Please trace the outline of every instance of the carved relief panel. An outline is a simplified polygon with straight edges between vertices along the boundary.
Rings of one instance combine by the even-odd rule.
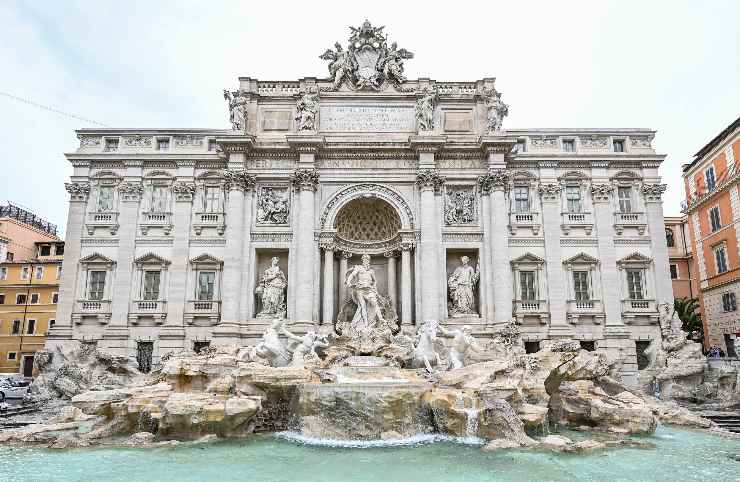
[[[448,185],[445,189],[445,198],[444,215],[445,225],[449,226],[474,225],[478,224],[478,205],[475,185]]]
[[[257,190],[256,225],[273,226],[286,226],[289,224],[290,214],[290,188],[286,185],[260,185]]]

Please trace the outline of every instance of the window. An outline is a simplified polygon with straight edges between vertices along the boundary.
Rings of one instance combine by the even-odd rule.
[[[89,274],[88,299],[91,300],[102,300],[104,296],[104,292],[106,275],[106,271],[90,271]]]
[[[35,331],[36,320],[32,319],[28,319],[30,320],[27,320],[27,329],[26,333],[29,335],[34,335]]]
[[[114,196],[113,186],[100,186],[98,190],[98,203],[97,207],[99,212],[110,212],[114,210],[113,202]]]
[[[35,279],[40,280],[43,278],[44,268],[43,266],[36,266],[35,269]]]
[[[62,266],[60,265],[61,266],[57,266],[56,271],[56,279],[60,279],[62,271]]]
[[[721,228],[721,223],[719,206],[715,206],[709,210],[710,226],[712,231],[715,232]]]
[[[21,320],[13,320],[12,327],[12,335],[19,335],[21,331]]]
[[[7,280],[7,267],[0,267],[0,280]]]
[[[641,300],[644,298],[643,289],[643,274],[642,270],[636,269],[627,269],[627,281],[628,285],[629,299],[634,300]]]
[[[40,300],[40,296],[39,293],[32,293],[30,296],[30,303],[33,304],[38,304]]]
[[[569,213],[581,213],[581,194],[579,186],[566,186],[566,193],[567,209]]]
[[[537,299],[535,284],[536,277],[534,271],[520,271],[520,278],[521,300],[524,301],[536,301]]]
[[[715,261],[716,263],[717,275],[728,271],[727,264],[726,249],[724,245],[714,248]]]
[[[0,294],[0,304],[5,304],[5,294]]]
[[[590,301],[589,286],[589,275],[588,271],[573,271],[574,293],[576,301]]]
[[[7,358],[9,361],[13,361],[17,359],[17,352],[8,352],[7,357]]]
[[[722,298],[723,310],[724,312],[728,312],[737,311],[736,296],[734,292],[730,292],[722,294]]]
[[[111,152],[119,150],[118,149],[119,141],[116,137],[116,139],[105,139],[105,144],[104,151],[107,152]]]
[[[50,319],[49,322],[49,327],[53,327],[55,324],[55,319]]]
[[[7,252],[6,255],[6,261],[10,262],[14,261],[14,253],[12,252]]]
[[[143,373],[148,373],[151,371],[152,363],[153,351],[154,343],[150,341],[146,342],[137,342],[137,353],[136,357],[138,363],[139,371]]]
[[[613,148],[614,152],[620,153],[625,152],[624,149],[624,140],[620,139],[616,139],[614,140],[613,141]]]
[[[667,247],[675,247],[675,239],[673,230],[669,228],[666,228],[665,230]]]
[[[216,186],[206,186],[204,194],[204,211],[211,213],[220,212],[220,187]]]
[[[640,340],[635,342],[636,348],[637,362],[637,366],[638,370],[643,370],[647,368],[650,364],[650,358],[644,353],[649,347],[651,343],[649,340]]]
[[[193,349],[196,354],[199,354],[208,349],[210,345],[210,341],[194,341],[193,345]]]
[[[670,275],[671,279],[677,279],[679,278],[678,273],[678,268],[676,264],[670,264],[669,267],[670,271]]]
[[[52,304],[58,304],[58,293],[53,293],[52,296]]]
[[[591,340],[589,341],[583,340],[579,341],[579,342],[581,349],[588,351],[595,351],[595,341]]]
[[[537,352],[540,351],[540,342],[538,341],[526,341],[524,342],[525,348],[525,353],[528,354],[532,354]]]
[[[617,188],[618,194],[619,209],[621,213],[632,213],[631,194],[632,190],[631,187],[626,186],[622,186]]]
[[[562,141],[563,148],[565,152],[575,152],[575,141],[572,139],[568,139]]]
[[[215,275],[216,273],[213,271],[204,271],[198,273],[198,288],[197,299],[200,301],[210,301],[214,299]]]
[[[30,278],[30,267],[28,266],[23,266],[21,272],[21,279],[26,280]]]
[[[530,212],[529,195],[529,187],[518,186],[514,188],[515,212],[522,213],[526,213]]]
[[[62,243],[56,245],[55,254],[58,256],[60,256],[64,254],[64,246],[66,246]]]
[[[157,149],[160,150],[165,150],[169,149],[169,138],[160,138],[158,139],[157,140]]]
[[[143,289],[142,300],[153,301],[159,300],[160,283],[161,271],[145,271],[143,279]]]
[[[27,302],[27,295],[25,294],[17,294],[16,297],[16,305],[25,305]]]
[[[705,176],[706,184],[708,191],[713,191],[716,186],[716,180],[714,168],[715,167],[711,166],[705,171]]]
[[[163,213],[167,211],[167,186],[153,186],[152,191],[152,212],[159,213]]]
[[[212,151],[210,152],[216,151],[216,141],[211,139],[211,140],[208,141],[208,151]]]
[[[40,247],[40,251],[39,255],[42,256],[50,256],[51,254],[51,246],[49,245],[43,245]]]

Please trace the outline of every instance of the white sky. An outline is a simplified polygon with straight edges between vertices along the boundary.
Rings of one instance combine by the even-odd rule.
[[[683,193],[680,165],[691,161],[692,155],[740,114],[740,1],[590,1],[382,2],[286,2],[109,1],[19,2],[5,0],[0,5],[0,90],[115,127],[228,127],[222,88],[236,88],[238,75],[267,80],[292,80],[307,76],[326,77],[326,63],[317,57],[337,40],[345,45],[350,25],[359,26],[366,17],[375,25],[385,25],[388,38],[416,54],[405,64],[408,78],[427,77],[442,81],[470,81],[493,75],[511,110],[504,127],[646,127],[659,130],[653,145],[668,156],[660,171],[669,188],[664,205],[666,214],[678,214]],[[96,126],[61,116],[0,96],[0,138],[3,147],[0,198],[23,204],[62,228],[66,224],[67,198],[63,185],[72,171],[62,153],[74,151],[78,144],[73,129]]]

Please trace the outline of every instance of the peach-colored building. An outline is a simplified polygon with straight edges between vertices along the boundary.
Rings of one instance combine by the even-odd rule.
[[[698,291],[698,284],[696,276],[696,271],[692,265],[693,261],[691,241],[689,237],[688,228],[688,221],[686,216],[679,217],[665,217],[666,240],[668,249],[670,277],[671,276],[674,298],[696,298]]]
[[[734,337],[740,334],[740,313],[737,299],[740,294],[740,179],[740,118],[738,118],[696,153],[694,161],[682,167],[687,199],[683,207],[688,220],[693,256],[693,264],[698,279],[699,291],[698,296],[705,327],[705,338],[707,345],[718,345],[727,355],[734,355]]]
[[[31,212],[11,203],[0,207],[0,262],[36,258],[35,242],[54,241],[59,240],[56,233],[56,226],[40,218]]]

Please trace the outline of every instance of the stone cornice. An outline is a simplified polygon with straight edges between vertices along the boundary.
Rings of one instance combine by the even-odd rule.
[[[447,136],[441,136],[429,135],[427,136],[413,135],[409,137],[409,146],[416,152],[437,152],[447,145]]]
[[[516,138],[504,135],[503,136],[493,135],[479,136],[478,143],[481,150],[485,153],[497,153],[510,154],[513,148],[516,144]]]

